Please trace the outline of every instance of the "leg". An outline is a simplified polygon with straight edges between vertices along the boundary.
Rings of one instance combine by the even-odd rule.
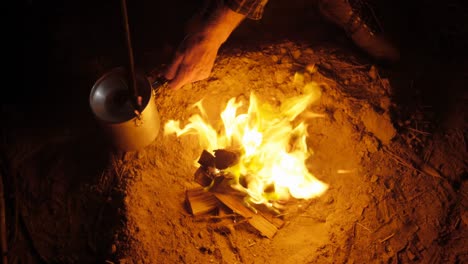
[[[394,62],[398,61],[400,56],[397,48],[386,38],[380,25],[373,13],[372,9],[365,0],[319,0],[318,5],[319,11],[326,20],[342,28],[355,44],[374,58],[380,60],[390,62]]]

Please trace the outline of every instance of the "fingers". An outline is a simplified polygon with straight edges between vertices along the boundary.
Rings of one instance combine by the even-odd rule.
[[[177,51],[171,64],[167,68],[165,75],[166,79],[170,80],[168,84],[169,88],[175,90],[179,89],[184,85],[190,82],[190,71],[186,68],[188,68],[186,62],[183,61],[188,59],[185,54],[182,52]]]
[[[176,90],[187,84],[206,79],[208,78],[211,72],[212,64],[202,64],[203,66],[198,65],[186,64],[183,62],[179,64],[179,67],[174,79],[169,82],[169,88]]]
[[[218,43],[209,42],[199,38],[195,37],[185,40],[174,57],[173,62],[168,67],[164,75],[165,75],[166,79],[170,80],[169,85],[170,88],[176,90],[187,84],[208,78],[211,72],[217,53],[219,47]]]
[[[183,63],[184,56],[181,52],[177,52],[173,61],[168,67],[165,73],[165,78],[169,80],[170,80],[168,84],[169,88],[175,90],[179,89],[189,81],[185,80],[187,79],[187,73],[186,67]]]
[[[175,74],[175,78],[172,79],[168,84],[170,89],[177,90],[189,82],[190,82],[189,77],[187,74],[186,66],[182,65],[184,64],[179,64],[179,67],[177,73]]]
[[[167,73],[166,78],[170,80],[168,84],[170,88],[176,90],[187,84],[208,78],[210,74],[213,63],[206,63],[194,62],[187,58],[191,56],[180,56],[184,58],[171,66]]]

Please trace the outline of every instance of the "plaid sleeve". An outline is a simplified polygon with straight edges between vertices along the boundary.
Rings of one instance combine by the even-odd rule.
[[[225,5],[231,9],[236,12],[244,15],[249,18],[253,20],[258,20],[262,18],[264,8],[268,1],[269,0],[225,0]]]

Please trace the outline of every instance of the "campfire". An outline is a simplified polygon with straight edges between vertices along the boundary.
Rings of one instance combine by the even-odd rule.
[[[294,199],[311,199],[319,196],[327,190],[328,185],[320,181],[307,169],[305,162],[313,152],[307,145],[307,119],[323,116],[309,111],[308,107],[319,99],[321,94],[320,85],[314,81],[305,85],[301,94],[285,100],[280,104],[274,104],[262,101],[252,92],[247,106],[245,102],[231,98],[220,115],[222,122],[215,124],[209,120],[201,100],[194,105],[200,113],[189,117],[189,122],[182,127],[180,121],[170,120],[165,125],[165,134],[175,134],[179,137],[187,134],[196,135],[203,150],[199,158],[194,161],[196,167],[195,180],[201,187],[186,191],[186,200],[190,211],[195,217],[227,207],[234,213],[241,216],[264,236],[272,238],[283,223],[280,216],[285,203]]]

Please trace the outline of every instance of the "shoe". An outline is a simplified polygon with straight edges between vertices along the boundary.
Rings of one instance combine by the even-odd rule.
[[[365,0],[318,0],[318,9],[323,17],[330,22],[342,28],[355,44],[371,56],[378,60],[385,61],[393,63],[398,61],[400,58],[399,50],[391,43],[383,33],[383,31],[373,13],[372,9]]]

